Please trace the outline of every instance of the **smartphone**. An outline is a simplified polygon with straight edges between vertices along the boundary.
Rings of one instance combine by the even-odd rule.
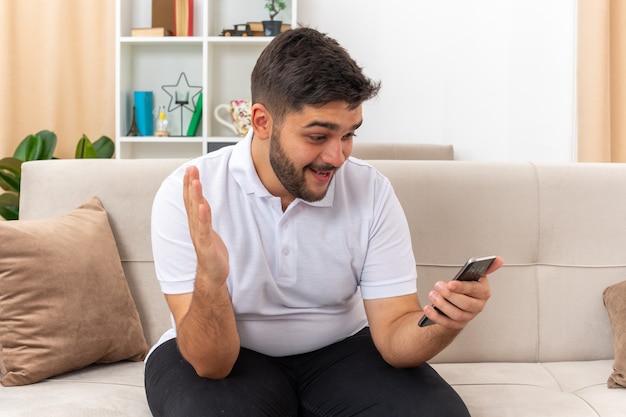
[[[470,258],[452,280],[470,281],[474,281],[485,275],[485,273],[496,258],[495,256],[485,256],[487,257],[474,258]],[[421,327],[429,326],[435,323],[427,317],[424,314],[417,324]],[[445,314],[436,307],[434,307],[439,313],[445,315]]]

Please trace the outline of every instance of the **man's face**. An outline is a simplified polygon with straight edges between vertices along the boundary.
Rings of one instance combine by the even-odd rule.
[[[362,111],[361,106],[351,110],[342,102],[333,102],[320,107],[305,106],[301,112],[288,114],[280,127],[275,126],[271,134],[270,147],[270,163],[276,176],[284,188],[291,196],[311,202],[321,200],[325,195],[335,172],[350,155],[352,148],[352,140],[362,121]]]

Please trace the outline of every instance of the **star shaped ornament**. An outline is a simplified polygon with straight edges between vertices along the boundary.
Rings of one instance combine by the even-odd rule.
[[[183,107],[193,113],[195,110],[197,100],[194,100],[202,90],[202,86],[191,86],[189,83],[185,73],[182,71],[175,85],[163,85],[162,88],[170,98],[168,107],[168,111],[171,112],[179,107]]]

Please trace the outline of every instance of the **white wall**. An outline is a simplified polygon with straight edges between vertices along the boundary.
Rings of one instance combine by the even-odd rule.
[[[358,130],[356,140],[365,141],[416,142],[454,145],[457,159],[472,160],[563,162],[575,160],[575,90],[576,0],[387,0],[383,2],[359,0],[298,0],[299,23],[319,29],[338,40],[364,69],[369,77],[383,81],[380,96],[364,105],[364,125]]]

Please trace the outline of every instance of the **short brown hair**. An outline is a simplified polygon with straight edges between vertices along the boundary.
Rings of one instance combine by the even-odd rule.
[[[251,76],[251,96],[253,103],[262,103],[270,112],[278,124],[288,112],[297,112],[307,105],[320,106],[336,101],[346,102],[350,108],[356,108],[365,101],[376,96],[380,88],[380,82],[374,82],[363,74],[362,70],[337,41],[311,28],[296,28],[277,35],[263,51],[258,59]]]

